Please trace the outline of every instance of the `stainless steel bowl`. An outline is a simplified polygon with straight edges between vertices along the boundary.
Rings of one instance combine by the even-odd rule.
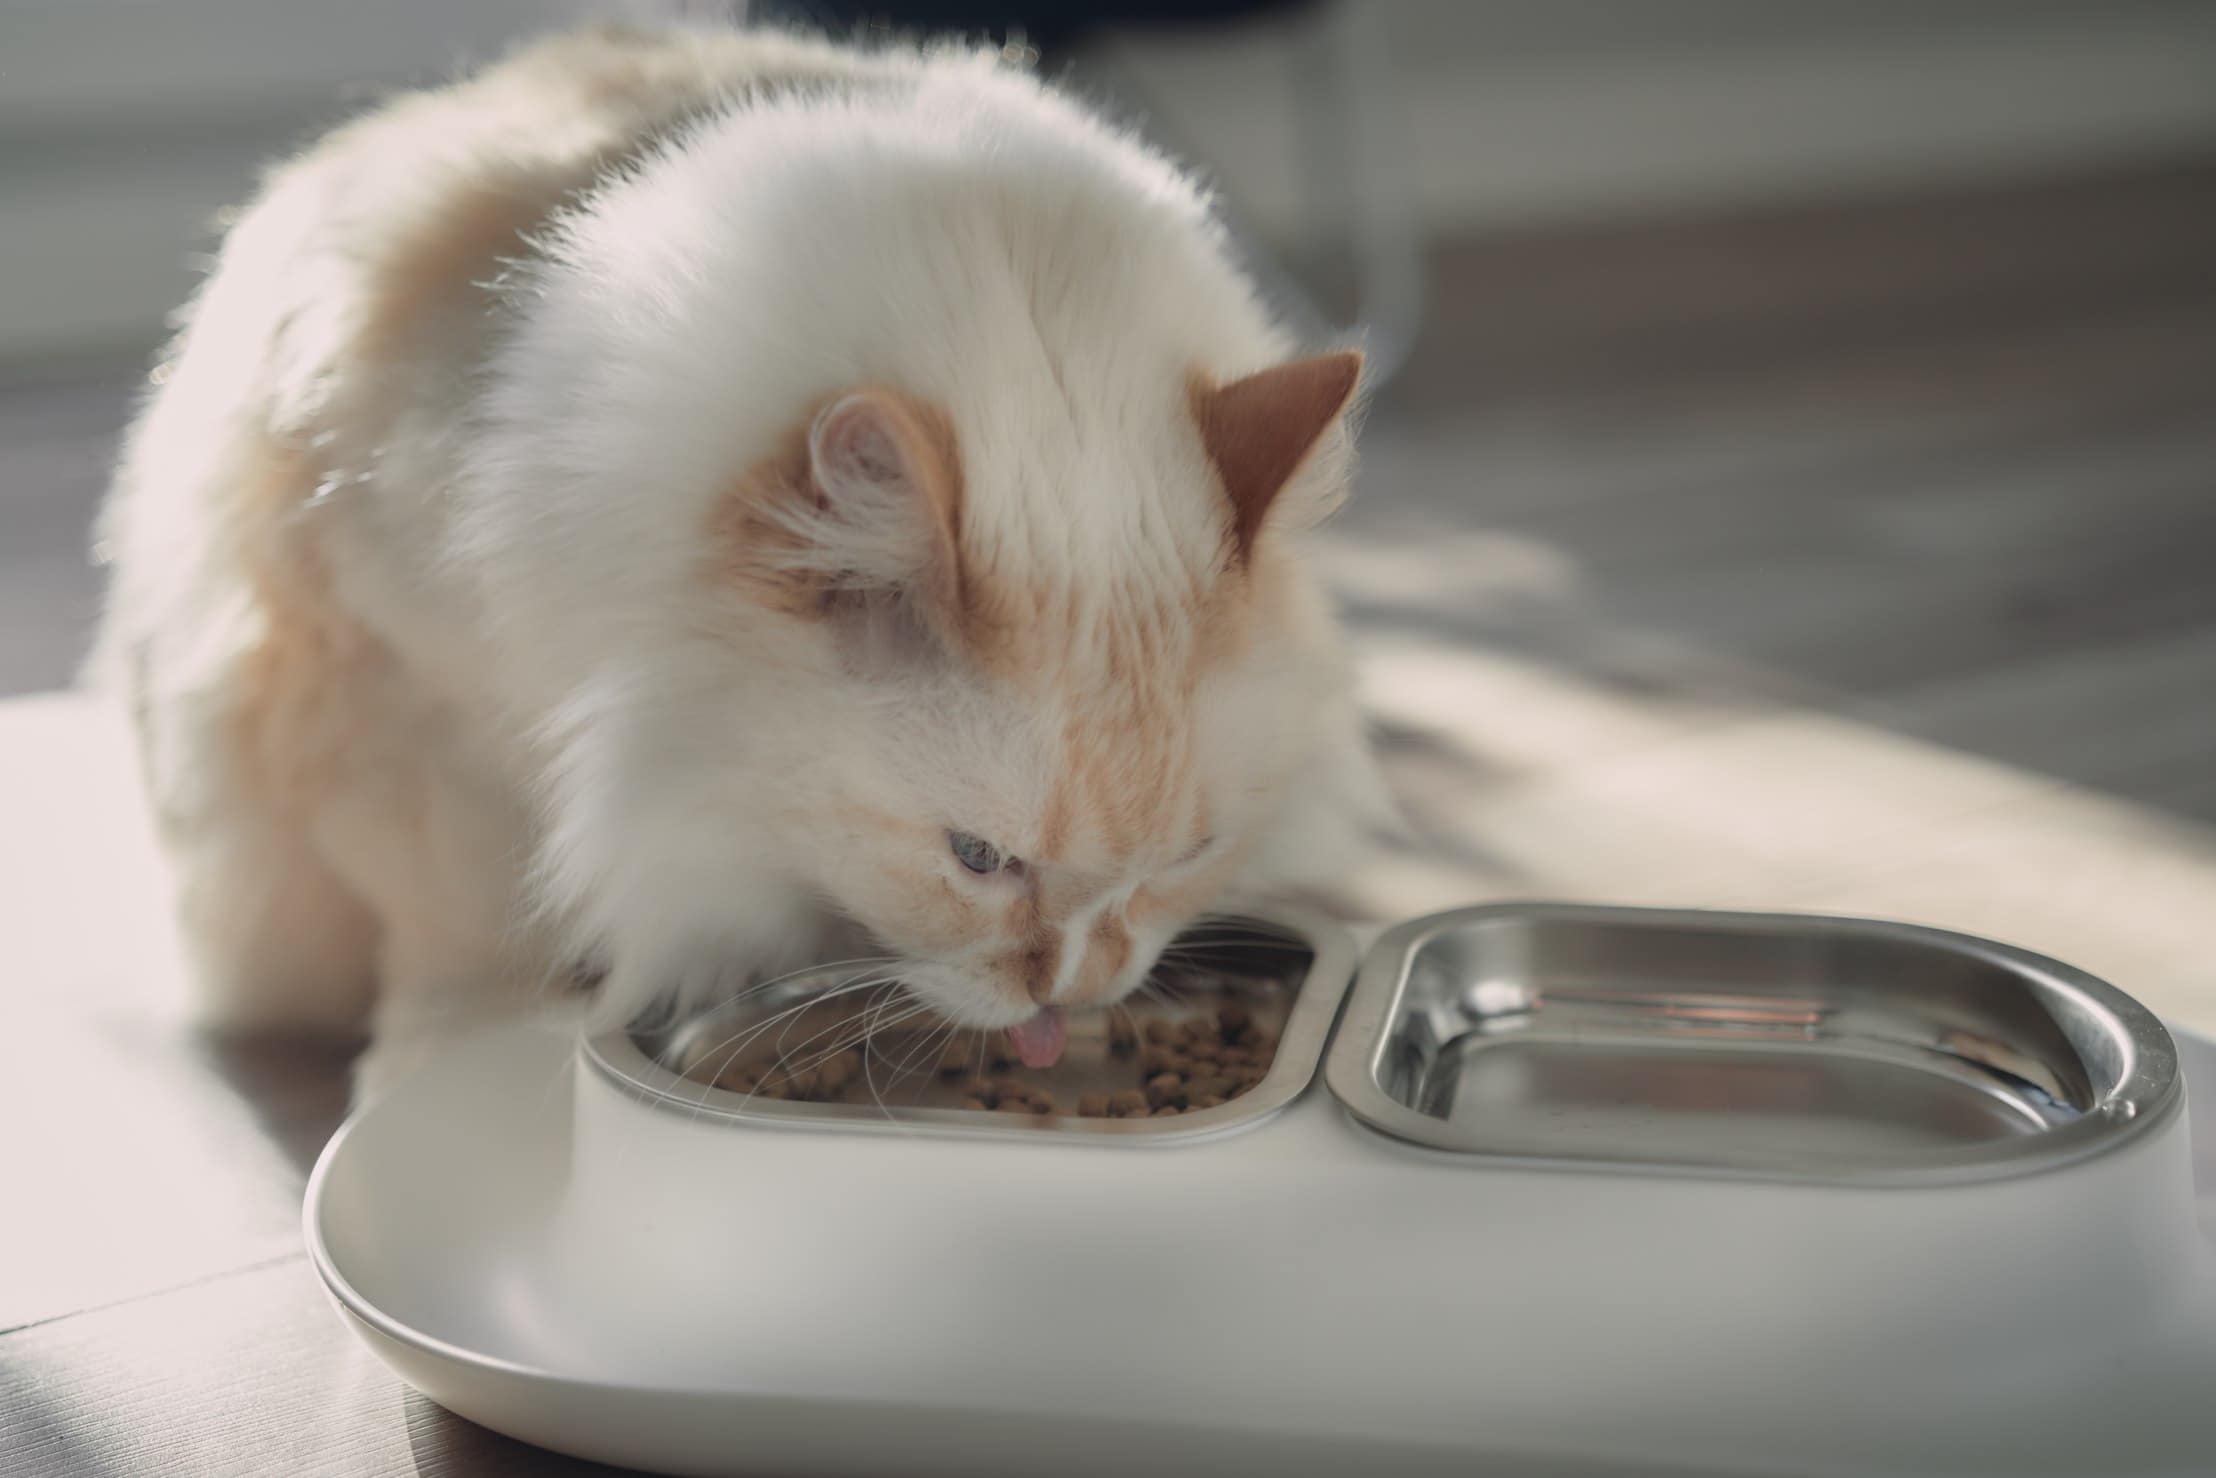
[[[2176,1110],[2181,1098],[2174,1046],[2156,1017],[2118,990],[2063,964],[1986,940],[1910,925],[1849,919],[1552,905],[1465,908],[1393,928],[1369,952],[1325,1069],[1331,1090],[1369,1126],[1420,1145],[1506,1162],[1872,1184],[1961,1182],[2040,1170],[2119,1147]]]
[[[1053,1092],[1064,1112],[1048,1117],[963,1109],[959,1084],[895,1063],[896,1081],[872,1082],[867,1103],[818,1103],[775,1100],[713,1086],[718,1054],[756,1029],[784,1032],[779,1019],[833,989],[853,972],[832,969],[804,974],[679,1023],[642,1023],[586,1041],[584,1060],[638,1098],[701,1119],[819,1128],[922,1128],[964,1135],[1035,1139],[1039,1134],[1144,1143],[1209,1135],[1264,1120],[1297,1098],[1313,1081],[1354,968],[1352,941],[1327,920],[1290,909],[1203,927],[1179,942],[1200,948],[1210,965],[1181,970],[1171,1005],[1148,1013],[1171,1018],[1213,1010],[1219,1000],[1238,999],[1278,1035],[1276,1052],[1261,1083],[1226,1103],[1169,1118],[1079,1118],[1073,1108],[1081,1094],[1132,1087],[1135,1080],[1131,1061],[1110,1059],[1105,1018],[1097,1012],[1073,1016],[1064,1060],[1051,1069],[1025,1071],[1023,1077]],[[792,1027],[792,1045],[803,1047],[815,1027]]]

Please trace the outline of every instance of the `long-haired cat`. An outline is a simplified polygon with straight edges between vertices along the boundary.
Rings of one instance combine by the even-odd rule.
[[[372,1026],[371,1083],[459,1022],[522,1008],[590,963],[603,1019],[703,997],[828,951],[867,949],[946,1021],[1008,1029],[1028,1061],[1054,1059],[1067,1010],[1106,1006],[1134,988],[1178,927],[1218,899],[1329,874],[1378,798],[1333,617],[1303,561],[1303,536],[1344,494],[1359,360],[1348,351],[1300,357],[1258,303],[1194,184],[1162,159],[986,53],[849,49],[776,34],[586,31],[533,46],[457,85],[398,98],[277,170],[230,236],[123,457],[105,526],[117,563],[100,656],[128,695],[207,1017],[231,1026]]]

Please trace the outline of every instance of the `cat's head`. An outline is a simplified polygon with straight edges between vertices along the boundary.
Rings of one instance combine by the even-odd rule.
[[[734,628],[754,627],[758,649],[786,666],[791,702],[757,722],[782,729],[763,828],[804,884],[895,956],[898,976],[940,1015],[968,1027],[1009,1027],[1027,1057],[1052,1060],[1064,1011],[1112,1005],[1141,983],[1166,942],[1255,861],[1345,694],[1346,678],[1322,605],[1291,546],[1300,529],[1338,500],[1348,468],[1346,414],[1359,380],[1359,356],[1342,352],[1283,363],[1224,383],[1195,370],[1149,405],[1125,409],[1112,443],[1031,428],[1019,456],[994,455],[984,429],[906,387],[864,384],[829,395],[717,505],[708,575]]]
[[[1201,192],[1171,165],[1025,78],[925,60],[912,86],[751,106],[706,120],[571,212],[509,289],[514,312],[488,378],[460,546],[482,580],[510,704],[546,756],[542,905],[612,966],[601,1009],[610,1018],[671,994],[696,1001],[739,983],[726,970],[799,966],[825,945],[807,919],[851,919],[872,937],[838,953],[877,956],[943,1017],[1001,1028],[1116,1001],[1196,913],[1345,866],[1351,820],[1378,803],[1335,621],[1301,554],[1302,537],[1346,492],[1359,359],[1350,352],[1299,358],[1244,279]]]

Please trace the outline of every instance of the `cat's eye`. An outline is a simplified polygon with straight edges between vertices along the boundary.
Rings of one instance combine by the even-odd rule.
[[[999,871],[1013,860],[1006,858],[998,848],[976,836],[959,832],[948,832],[949,847],[958,861],[971,872],[982,875]]]

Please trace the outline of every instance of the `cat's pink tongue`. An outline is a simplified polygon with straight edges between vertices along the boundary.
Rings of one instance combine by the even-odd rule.
[[[1029,1019],[1006,1030],[1021,1062],[1027,1067],[1036,1069],[1053,1066],[1063,1054],[1067,1033],[1065,1015],[1059,1007],[1047,1006]]]

